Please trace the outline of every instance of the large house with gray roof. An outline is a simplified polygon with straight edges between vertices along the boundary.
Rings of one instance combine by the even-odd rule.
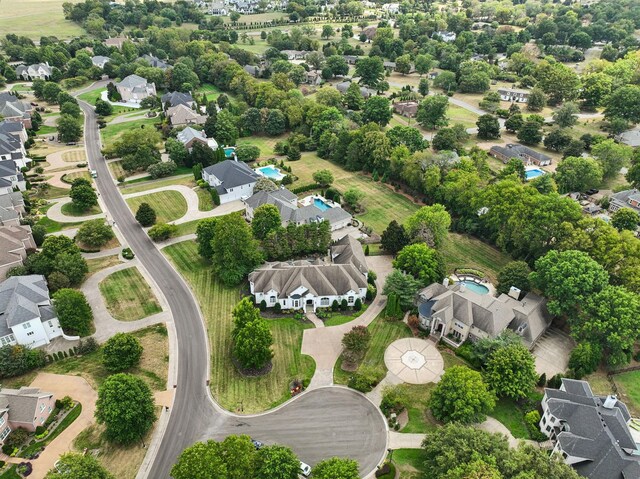
[[[180,104],[166,109],[166,115],[173,127],[189,125],[203,125],[206,121],[207,117],[194,110],[190,107],[184,104]]]
[[[16,192],[12,191],[3,193],[0,188],[0,226],[19,225],[21,216],[26,211],[24,199],[21,192]]]
[[[256,183],[260,176],[243,162],[231,160],[225,160],[221,162],[204,168],[202,172],[202,177],[211,187],[216,189],[220,198],[220,203],[222,204],[237,200],[245,199],[253,195],[253,190]]]
[[[609,211],[613,213],[622,208],[629,208],[639,214],[640,214],[640,191],[637,189],[630,189],[615,193],[610,197]]]
[[[177,140],[181,142],[190,153],[194,145],[197,141],[209,147],[210,149],[215,150],[218,148],[218,144],[214,138],[208,138],[205,132],[200,130],[197,130],[191,127],[187,127],[181,131],[177,135]]]
[[[564,378],[559,389],[546,388],[542,403],[543,413],[539,425],[541,431],[555,443],[553,453],[561,455],[565,463],[572,466],[580,475],[592,479],[640,479],[640,447],[630,430],[631,416],[625,404],[618,400],[616,396],[600,396],[594,395],[588,382]]]
[[[161,100],[162,106],[165,111],[169,108],[178,106],[179,105],[185,105],[191,109],[196,104],[191,94],[177,91],[173,91],[162,95]]]
[[[4,118],[3,122],[18,122],[24,125],[25,128],[31,128],[32,124],[31,116],[32,106],[27,102],[21,100],[9,92],[0,92],[0,117]]]
[[[0,194],[7,194],[15,191],[16,189],[22,191],[26,190],[26,181],[24,178],[23,174],[19,169],[15,161],[11,160],[7,160],[3,161],[0,161]]]
[[[6,388],[0,389],[0,445],[4,444],[5,440],[12,430],[19,428],[23,428],[30,432],[34,432],[38,426],[43,425],[55,407],[55,396],[51,393],[42,391],[38,388],[30,387],[22,387],[19,389],[12,389]]]
[[[331,246],[328,260],[324,261],[320,259],[268,263],[249,274],[250,289],[255,298],[256,305],[264,300],[269,308],[278,304],[282,309],[311,311],[315,311],[319,308],[329,308],[335,300],[340,304],[344,299],[352,307],[358,298],[362,301],[366,300],[368,268],[361,244],[353,236],[347,235]]]
[[[37,347],[47,345],[56,337],[63,336],[63,332],[50,298],[47,284],[44,275],[27,275],[25,276],[13,276],[0,283],[0,346],[11,344],[17,344],[32,347]]]
[[[551,317],[547,310],[545,299],[533,293],[528,293],[521,301],[503,293],[498,297],[473,291],[464,284],[458,283],[448,286],[438,283],[434,283],[419,292],[417,301],[421,326],[437,338],[456,348],[468,340],[473,342],[485,338],[495,338],[508,328],[520,335],[525,346],[531,349],[550,325]]]
[[[44,63],[39,63],[26,66],[27,65],[21,65],[17,67],[15,71],[17,76],[21,78],[26,81],[32,81],[36,79],[47,80],[51,77],[52,73],[52,67],[46,62]]]
[[[153,55],[147,54],[143,54],[139,59],[139,60],[143,60],[149,63],[151,67],[158,68],[164,70],[169,69],[170,65],[157,57]]]
[[[123,102],[128,102],[139,103],[145,98],[156,95],[156,88],[154,83],[148,83],[146,79],[134,74],[133,74],[126,77],[120,82],[115,85],[118,92],[121,96]]]
[[[255,209],[264,204],[272,204],[278,208],[282,221],[282,225],[285,226],[290,223],[300,225],[325,221],[329,222],[331,231],[334,231],[348,226],[352,220],[352,216],[338,205],[325,209],[318,208],[315,204],[299,207],[297,196],[285,188],[274,191],[260,191],[245,200],[246,208],[245,216],[250,221],[252,221]]]
[[[97,67],[101,69],[104,69],[105,65],[111,60],[108,56],[97,55],[92,57],[91,58],[92,64]]]

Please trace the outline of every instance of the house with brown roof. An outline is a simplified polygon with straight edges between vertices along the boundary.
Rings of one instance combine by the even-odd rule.
[[[264,300],[269,308],[279,304],[282,309],[310,311],[315,311],[319,308],[329,308],[335,300],[340,304],[344,299],[352,307],[358,298],[363,302],[366,298],[368,269],[362,246],[354,237],[347,235],[332,245],[327,259],[303,260],[269,263],[253,271],[249,276],[250,289],[255,298],[256,305]]]
[[[0,226],[0,241],[3,245],[0,249],[0,281],[6,279],[6,273],[12,268],[22,265],[27,256],[27,250],[36,250],[36,245],[31,232],[31,227],[27,225],[9,225],[7,226]]]
[[[392,107],[393,107],[394,112],[402,116],[410,118],[414,118],[417,114],[418,107],[419,103],[416,101],[402,101],[393,103]]]
[[[206,116],[201,114],[184,104],[181,104],[167,109],[166,115],[173,127],[191,125],[203,125],[206,121]]]
[[[121,49],[124,42],[128,40],[126,37],[114,37],[112,38],[108,38],[103,41],[103,44],[108,47],[114,47],[120,49]]]
[[[0,389],[0,445],[3,444],[10,432],[18,428],[23,428],[31,432],[35,431],[37,427],[43,425],[55,407],[55,396],[51,393],[42,391],[38,388],[28,387],[22,387],[19,389],[12,389],[6,388]]]

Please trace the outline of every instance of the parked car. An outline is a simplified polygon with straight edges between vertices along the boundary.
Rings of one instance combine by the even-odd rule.
[[[593,195],[599,193],[599,190],[594,188],[587,190],[586,193],[588,195]]]
[[[251,441],[253,444],[256,450],[260,450],[264,445],[263,443],[257,440],[253,439],[251,439]]]
[[[300,464],[300,468],[301,474],[305,477],[309,477],[311,473],[312,467],[307,464],[301,461]]]
[[[91,177],[93,178],[97,178],[98,175],[96,170],[94,169],[90,171]]]

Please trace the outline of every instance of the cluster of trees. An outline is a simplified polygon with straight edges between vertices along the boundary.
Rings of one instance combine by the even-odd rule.
[[[88,179],[81,177],[73,181],[69,195],[75,208],[81,211],[86,211],[97,205],[97,195],[90,182]]]
[[[61,236],[47,236],[40,251],[30,254],[24,262],[24,266],[20,266],[13,268],[8,272],[8,276],[17,276],[31,274],[45,275],[50,290],[54,291],[71,286],[76,286],[80,284],[88,272],[88,267],[86,261],[82,256],[78,247],[69,237]]]
[[[69,452],[62,455],[56,463],[56,467],[52,468],[45,477],[47,479],[80,479],[90,477],[93,479],[115,479],[98,461],[93,455],[86,455],[78,453]]]
[[[258,451],[253,444],[250,437],[246,435],[232,435],[219,442],[211,440],[196,443],[183,451],[171,471],[171,476],[176,479],[208,478],[213,477],[224,479],[251,477],[258,479],[297,479],[300,472],[300,461],[290,448],[279,445],[262,446]],[[349,459],[333,458],[319,462],[312,470],[313,477],[321,479],[355,479],[359,478],[357,462]]]
[[[35,98],[43,100],[50,104],[59,104],[61,114],[56,123],[58,130],[58,137],[59,141],[64,143],[75,142],[82,136],[82,113],[80,108],[76,99],[66,92],[56,83],[52,81],[46,82],[40,79],[35,79],[32,87]],[[90,57],[88,62],[91,63]]]
[[[122,168],[128,172],[141,171],[145,170],[161,161],[159,146],[162,140],[161,134],[153,128],[145,128],[143,124],[140,128],[126,130],[112,146],[104,151],[106,157],[116,158],[117,157],[122,158]]]

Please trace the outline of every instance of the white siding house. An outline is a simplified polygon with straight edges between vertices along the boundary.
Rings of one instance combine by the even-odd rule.
[[[202,177],[211,187],[216,189],[219,195],[221,204],[237,200],[245,199],[253,195],[253,190],[256,183],[260,176],[243,162],[231,160],[226,160],[203,169]]]

